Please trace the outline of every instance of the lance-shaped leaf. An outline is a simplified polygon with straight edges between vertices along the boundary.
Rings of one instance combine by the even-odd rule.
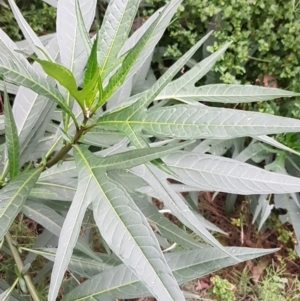
[[[133,168],[131,171],[146,181],[158,194],[160,199],[163,200],[166,207],[172,210],[172,214],[173,214],[186,226],[192,230],[196,234],[201,237],[204,241],[213,246],[225,252],[227,252],[222,245],[216,239],[207,229],[205,223],[196,216],[186,203],[182,196],[174,191],[170,185],[168,181],[168,175],[159,169],[152,165],[148,164]],[[238,259],[234,257],[234,254],[226,254],[234,258],[238,261]],[[182,181],[178,176],[175,180]]]
[[[190,144],[189,142],[187,143],[182,143],[178,145],[174,146],[158,147],[152,147],[140,149],[132,150],[101,158],[93,156],[98,159],[96,164],[93,165],[94,168],[99,168],[103,169],[107,171],[119,169],[127,169],[141,164],[146,163],[155,159],[160,158],[166,154],[172,153],[176,150],[181,149]]]
[[[133,273],[123,265],[110,269],[88,280],[63,297],[62,301],[89,300],[109,301],[114,299],[123,298],[129,299],[150,296],[150,292],[147,290]],[[234,260],[219,250],[214,248],[203,248],[200,253],[198,249],[189,251],[177,252],[165,255],[166,259],[176,278],[179,284],[182,284],[192,280],[203,276],[225,267],[236,264]],[[229,253],[235,253],[238,258],[242,261],[250,260],[276,251],[276,249],[263,249],[241,248],[226,247]]]
[[[5,80],[9,82],[17,85],[26,87],[30,89],[38,94],[42,95],[50,99],[60,105],[63,110],[68,114],[75,120],[75,117],[69,108],[66,104],[64,99],[57,89],[56,89],[42,76],[35,71],[28,62],[24,56],[16,52],[15,50],[18,50],[17,46],[8,38],[4,32],[0,29],[0,72]]]
[[[228,109],[220,109],[205,107],[178,105],[177,106],[165,107],[157,109],[149,110],[147,116],[140,120],[138,114],[130,120],[132,126],[143,126],[144,130],[156,136],[163,137],[172,137],[180,139],[194,139],[205,138],[224,139],[248,136],[255,136],[259,135],[289,132],[298,132],[300,129],[300,121],[295,119],[275,116],[266,114]]]
[[[114,64],[117,57],[125,41],[128,37],[131,27],[141,0],[123,0],[116,2],[111,0],[108,6],[106,12],[100,31],[99,36],[100,37],[98,47],[99,50],[98,55],[98,60],[100,67],[100,75],[105,74],[107,69],[111,67],[110,65]]]
[[[193,89],[196,82],[200,80],[206,73],[210,71],[213,66],[216,62],[223,54],[230,45],[232,43],[227,43],[217,51],[212,54],[194,66],[192,69],[185,73],[177,79],[168,84],[163,90],[156,98],[156,100],[165,99],[170,99],[174,98],[185,102],[190,99],[183,98],[180,97],[180,95],[188,92]]]
[[[82,162],[78,156],[75,156],[75,161],[77,166],[78,176],[78,187],[75,195],[68,212],[60,234],[58,247],[51,278],[50,286],[48,296],[48,301],[55,301],[64,276],[64,274],[68,266],[74,248],[78,239],[82,222],[88,206],[94,198],[93,193],[93,189],[91,181],[91,176],[89,171]]]
[[[299,93],[296,93],[279,89],[262,87],[251,85],[233,85],[221,84],[207,85],[199,87],[195,87],[194,85],[184,85],[184,81],[179,87],[179,83],[173,84],[173,82],[169,89],[168,85],[165,90],[156,98],[156,100],[165,99],[176,99],[186,103],[193,104],[198,101],[209,102],[232,103],[242,103],[264,101],[270,100],[283,97],[292,97],[299,96]]]
[[[76,18],[78,23],[78,27],[81,35],[81,38],[88,54],[91,52],[92,47],[92,43],[90,38],[89,33],[85,26],[84,19],[82,12],[80,7],[79,0],[75,0],[75,4]]]
[[[76,80],[80,80],[82,72],[88,57],[88,53],[85,50],[85,44],[80,33],[80,26],[82,26],[82,20],[77,19],[75,0],[66,0],[61,2],[58,1],[57,12],[57,38],[60,51],[61,63],[73,73]],[[94,19],[97,0],[80,0],[77,4],[79,3],[81,14],[85,28],[88,32]],[[68,95],[66,97],[68,100]]]
[[[82,167],[82,172],[90,174],[86,179],[90,181],[90,189],[91,199],[93,202],[94,218],[102,236],[110,247],[115,253],[138,277],[158,300],[184,300],[182,293],[166,263],[154,234],[147,221],[124,188],[119,184],[110,179],[101,168],[93,168],[97,164],[94,157],[87,150],[76,147],[76,157]]]
[[[19,168],[19,140],[16,125],[15,123],[13,114],[10,106],[9,99],[5,88],[4,91],[4,106],[5,134],[6,140],[7,152],[9,163],[10,180],[11,179],[12,179],[17,175]]]
[[[148,42],[156,26],[162,15],[160,14],[143,35],[132,49],[130,49],[128,53],[125,57],[120,68],[116,72],[110,79],[108,84],[105,88],[103,92],[103,102],[109,98],[118,87],[122,85],[127,75],[136,61],[142,51]]]
[[[300,179],[295,177],[269,172],[260,168],[238,161],[232,159],[219,157],[211,155],[204,155],[195,153],[183,152],[178,152],[163,158],[164,162],[178,175],[181,181],[192,186],[197,187],[201,190],[218,191],[243,195],[252,194],[260,194],[281,193],[296,192],[300,191]]]
[[[141,97],[134,98],[135,103],[128,107],[128,104],[123,104],[123,108],[120,107],[116,112],[106,114],[99,118],[97,121],[98,124],[109,124],[113,125],[117,127],[123,131],[123,127],[128,126],[128,122],[133,116],[142,114],[144,109],[148,106],[163,89],[173,78],[177,73],[192,56],[196,51],[205,41],[211,34],[208,34],[204,37],[197,43],[184,55],[164,73],[156,83],[148,90],[140,94]],[[134,139],[134,135],[130,136],[132,137],[127,137],[134,143],[139,143]]]
[[[21,209],[29,194],[31,189],[35,184],[42,170],[41,168],[31,170],[27,171],[20,174],[16,177],[4,187],[0,191],[0,240],[2,239],[10,227],[15,218]]]

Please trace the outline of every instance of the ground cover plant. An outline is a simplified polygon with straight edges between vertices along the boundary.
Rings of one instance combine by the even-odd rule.
[[[154,48],[180,4],[181,0],[173,0],[153,14],[139,29],[129,36],[140,2],[139,0],[117,0],[109,2],[101,27],[91,39],[88,32],[95,17],[96,1],[46,1],[57,7],[56,34],[48,41],[42,41],[34,34],[13,0],[9,4],[33,54],[20,50],[4,31],[0,30],[0,65],[1,87],[3,91],[4,113],[0,119],[0,130],[6,133],[1,145],[0,235],[2,249],[14,258],[17,266],[14,282],[8,285],[1,281],[2,299],[22,300],[24,292],[34,300],[40,299],[29,273],[37,255],[49,260],[35,277],[51,274],[47,300],[107,300],[153,296],[160,300],[186,300],[179,285],[227,266],[277,251],[273,249],[225,247],[210,233],[223,231],[202,217],[193,200],[198,191],[210,191],[244,195],[291,194],[300,191],[299,178],[266,170],[233,158],[207,154],[205,149],[221,141],[223,150],[228,142],[233,144],[237,154],[243,151],[245,143],[244,137],[252,137],[254,144],[259,140],[287,151],[293,151],[265,135],[277,133],[299,132],[300,120],[238,110],[210,107],[200,102],[245,103],[297,96],[294,92],[255,86],[229,85],[219,84],[196,87],[195,83],[206,75],[229,46],[229,42],[185,73],[183,68],[187,62],[212,33],[207,34],[150,86],[147,77]],[[20,246],[11,238],[10,227],[20,212],[44,227],[31,249]],[[161,215],[167,210],[200,239],[193,238]],[[83,226],[91,221],[97,225],[101,249],[96,252],[92,245],[93,231]],[[61,284],[67,271],[77,281],[60,292]],[[151,200],[155,197],[164,203],[163,212],[155,207]],[[7,92],[15,94],[12,110]],[[179,244],[184,250],[177,251],[171,243]],[[29,253],[23,263],[20,254]],[[180,192],[190,192],[185,198]]]

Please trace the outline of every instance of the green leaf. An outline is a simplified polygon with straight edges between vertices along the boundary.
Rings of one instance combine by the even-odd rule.
[[[109,301],[121,298],[131,299],[149,296],[150,293],[130,270],[123,265],[120,265],[104,272],[84,282],[67,295],[63,297],[62,301],[93,300]],[[222,268],[234,265],[236,262],[230,257],[221,251],[214,248],[208,247],[209,248],[198,249],[189,251],[177,252],[165,255],[167,261],[178,283],[183,284],[187,282],[207,275]],[[250,260],[260,256],[266,255],[276,251],[279,249],[258,249],[246,248],[224,247],[230,253],[235,253],[238,258],[242,261]]]
[[[101,76],[106,73],[106,70],[116,63],[115,62],[122,47],[130,32],[132,24],[139,6],[140,0],[122,0],[117,3],[113,1],[110,1],[106,11],[99,35],[100,39],[98,44],[99,48],[98,56],[98,60],[100,68],[100,74]]]
[[[98,37],[98,33],[95,39],[87,62],[86,69],[84,76],[84,87],[93,79],[95,75],[98,71],[99,67],[98,68],[97,55]],[[79,0],[75,1],[77,2]]]
[[[10,179],[12,179],[18,174],[19,168],[19,156],[20,152],[19,145],[19,140],[16,125],[14,119],[14,118],[10,105],[8,96],[6,90],[5,86],[4,89],[4,108],[5,134],[6,142],[9,165]]]
[[[140,116],[136,115],[129,121],[132,126],[143,126],[144,130],[158,137],[171,137],[181,139],[198,139],[203,138],[224,139],[248,136],[255,136],[267,134],[290,132],[300,132],[300,121],[295,119],[288,118],[253,112],[248,112],[236,110],[182,105],[175,106],[149,110],[147,116],[140,120]]]
[[[229,193],[240,194],[244,195],[255,194],[286,193],[300,191],[300,179],[296,177],[270,172],[254,166],[231,159],[210,155],[206,155],[181,151],[163,158],[163,161],[179,176],[179,180],[187,184],[205,191],[221,191]]]
[[[15,177],[15,178],[0,190],[0,241],[9,229],[15,218],[20,211],[30,192],[30,191],[35,184],[43,168],[38,168],[24,172]]]
[[[135,103],[128,107],[128,104],[122,104],[123,108],[121,107],[115,112],[105,114],[97,120],[96,124],[106,124],[113,125],[121,130],[125,127],[126,128],[130,122],[131,119],[136,116],[143,117],[146,108],[173,78],[184,65],[192,56],[196,51],[205,41],[209,37],[211,33],[210,33],[204,37],[196,44],[184,55],[164,73],[154,85],[148,90],[140,94],[141,97],[134,98]],[[142,147],[136,138],[134,133],[137,131],[137,127],[128,138],[134,143],[136,147]]]
[[[23,86],[28,88],[40,95],[42,95],[50,99],[59,105],[68,115],[72,117],[74,122],[77,124],[76,119],[70,108],[66,105],[65,100],[59,91],[50,84],[47,79],[46,79],[34,70],[25,57],[19,53],[14,50],[19,50],[16,46],[0,28],[0,73],[7,82],[20,86]]]
[[[209,72],[218,59],[222,56],[231,43],[227,43],[217,51],[212,54],[197,64],[190,70],[185,73],[177,79],[168,84],[163,90],[156,98],[155,100],[166,99],[177,99],[186,102],[186,98],[180,98],[180,95],[185,93],[188,94],[191,90],[194,91],[195,89],[194,85],[208,72]]]
[[[208,102],[233,103],[243,103],[265,101],[283,97],[292,97],[299,96],[300,94],[279,89],[262,87],[249,85],[235,85],[219,84],[207,85],[199,87],[195,87],[194,85],[189,85],[181,87],[175,81],[163,91],[155,100],[170,99],[175,99],[190,104],[194,104],[199,101]]]
[[[84,178],[90,182],[91,199],[93,206],[94,218],[101,234],[109,246],[116,254],[139,278],[159,300],[185,300],[171,273],[167,266],[162,254],[158,243],[147,221],[126,191],[122,186],[108,177],[102,169],[92,167],[98,164],[87,150],[76,147],[75,156],[77,162],[80,162],[80,174],[90,174]]]
[[[76,97],[77,87],[76,81],[72,73],[72,72],[62,65],[57,63],[45,60],[37,59],[39,58],[34,58],[42,67],[46,74],[58,81],[61,85],[67,89],[73,97]]]
[[[172,153],[176,150],[181,149],[185,147],[191,143],[189,142],[187,143],[182,143],[178,145],[174,145],[163,147],[148,147],[148,148],[132,150],[101,158],[90,154],[90,157],[95,157],[95,163],[92,168],[100,168],[107,171],[111,170],[120,169],[127,169],[139,165],[146,163],[155,159],[163,157],[165,155]]]
[[[82,13],[79,2],[79,0],[75,0],[75,5],[76,17],[78,25],[79,30],[81,35],[82,40],[88,54],[90,53],[93,46],[90,38],[89,33],[86,28],[84,23],[84,19]]]
[[[157,19],[151,25],[144,34],[135,45],[132,49],[130,49],[128,53],[125,57],[120,68],[116,72],[110,79],[108,85],[104,89],[102,102],[105,102],[113,93],[118,87],[122,85],[128,73],[131,69],[143,49],[148,42],[156,26],[159,21],[162,14],[157,17]]]
[[[92,186],[89,172],[81,166],[82,162],[75,157],[75,161],[77,166],[78,176],[78,185],[77,190],[68,212],[63,225],[59,238],[57,253],[52,272],[48,296],[48,301],[55,301],[57,297],[64,275],[69,263],[74,248],[79,237],[81,226],[87,208],[91,202],[93,197],[93,188]]]

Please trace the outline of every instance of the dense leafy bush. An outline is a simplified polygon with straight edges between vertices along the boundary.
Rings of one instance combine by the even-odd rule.
[[[222,74],[221,80],[228,83],[243,82],[253,82],[266,74],[271,74],[278,80],[279,86],[295,90],[300,90],[300,86],[297,77],[300,70],[299,58],[300,46],[298,33],[300,29],[300,2],[296,0],[281,1],[271,0],[242,1],[222,0],[205,1],[199,0],[186,0],[176,14],[177,21],[172,23],[162,41],[162,46],[167,47],[166,55],[179,56],[186,51],[209,30],[215,30],[213,45],[206,44],[210,52],[217,50],[226,40],[234,42],[225,55],[223,60],[217,64],[217,68]],[[161,6],[166,0],[144,0],[145,6],[142,12],[145,16],[154,7]],[[204,57],[206,54],[204,49]]]
[[[56,10],[44,2],[39,0],[25,0],[16,0],[16,3],[19,7],[24,17],[34,31],[39,35],[47,34],[55,31],[55,22]],[[24,37],[20,31],[16,21],[15,20],[12,12],[8,6],[4,2],[0,7],[0,28],[4,30],[8,34],[11,39],[15,41],[20,40]]]
[[[230,45],[226,44],[185,73],[182,69],[194,54],[210,37],[210,32],[200,40],[156,81],[149,82],[148,74],[154,48],[182,1],[174,0],[155,13],[128,38],[141,0],[110,0],[100,31],[91,39],[88,32],[95,16],[96,0],[74,0],[53,1],[57,6],[57,32],[45,46],[22,17],[14,1],[8,0],[28,44],[36,56],[30,56],[32,64],[5,33],[0,29],[0,83],[4,93],[4,116],[0,115],[0,130],[5,131],[5,139],[0,148],[0,239],[3,250],[14,257],[17,265],[16,280],[7,289],[7,284],[1,286],[2,298],[7,298],[18,282],[24,292],[27,287],[33,300],[40,300],[28,271],[36,255],[43,256],[51,262],[45,265],[37,276],[52,274],[47,297],[49,301],[56,301],[66,270],[76,279],[74,285],[65,290],[61,300],[110,300],[153,295],[159,300],[185,300],[179,285],[226,266],[275,251],[246,248],[223,247],[210,232],[223,232],[204,218],[197,209],[198,191],[205,190],[247,195],[267,194],[286,195],[300,191],[300,178],[268,171],[242,162],[254,156],[250,147],[262,148],[261,140],[285,150],[290,150],[266,135],[287,132],[299,132],[300,120],[258,113],[210,107],[199,102],[246,103],[299,95],[283,90],[252,86],[216,84],[197,87],[194,85],[208,72]],[[32,248],[24,248],[12,240],[9,229],[15,218],[21,211],[44,228]],[[160,199],[168,210],[197,235],[195,239],[164,217],[151,201],[153,197]],[[100,254],[93,249],[94,237],[84,223],[96,224],[101,246]],[[15,97],[11,111],[6,87]],[[245,136],[253,137],[253,142],[245,150]],[[185,250],[176,252],[170,243],[180,244]],[[221,155],[233,147],[232,159]],[[20,252],[30,252],[23,263],[20,257]],[[262,216],[269,207],[263,205]],[[179,72],[182,76],[172,81]],[[190,192],[185,197],[180,192]],[[13,297],[22,300],[16,293]]]

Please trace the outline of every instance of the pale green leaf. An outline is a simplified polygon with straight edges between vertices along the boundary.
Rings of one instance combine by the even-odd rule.
[[[139,115],[135,115],[130,121],[132,126],[143,126],[143,129],[156,136],[163,137],[171,137],[181,139],[196,139],[203,138],[224,139],[248,136],[252,136],[277,133],[292,132],[299,132],[300,128],[300,121],[295,119],[275,116],[267,114],[252,112],[248,112],[237,110],[181,105],[166,107],[149,110],[147,115],[141,121]]]
[[[121,185],[108,178],[101,168],[93,168],[97,163],[87,150],[76,147],[76,160],[81,162],[82,172],[89,173],[89,177],[85,179],[90,181],[91,185],[90,192],[92,196],[92,200],[94,212],[94,218],[101,234],[109,246],[116,254],[139,278],[159,300],[184,300],[183,296],[172,275],[166,264],[157,241],[147,221],[126,191]]]
[[[295,177],[271,172],[265,170],[236,160],[210,155],[200,154],[180,151],[162,159],[179,177],[185,184],[193,186],[205,191],[221,191],[229,193],[240,194],[244,195],[251,194],[258,194],[281,193],[296,192],[300,191],[300,179]]]
[[[186,203],[182,195],[175,192],[170,185],[168,181],[169,176],[167,174],[151,164],[146,164],[148,165],[139,166],[131,169],[132,172],[147,182],[155,191],[159,195],[159,199],[163,200],[166,207],[171,209],[173,214],[186,226],[192,230],[196,234],[201,237],[204,241],[213,246],[225,252],[227,251],[224,248],[216,239],[207,229],[205,225],[192,211]],[[178,176],[176,180],[180,181],[184,183]],[[232,254],[226,254],[233,257],[235,256]]]
[[[146,163],[155,159],[160,158],[175,151],[183,148],[191,143],[184,143],[174,146],[174,145],[162,147],[152,147],[140,149],[132,150],[101,158],[95,156],[95,160],[98,159],[96,164],[93,165],[93,168],[97,168],[102,169],[107,171],[111,170],[120,169],[127,169],[141,164]],[[90,156],[93,157],[92,153]]]
[[[99,34],[98,56],[98,60],[100,68],[100,75],[105,74],[107,69],[114,65],[120,51],[125,41],[128,37],[131,27],[141,0],[122,0],[117,2],[111,0],[106,10],[106,12]]]
[[[190,70],[182,75],[181,77],[170,83],[166,86],[163,90],[156,98],[156,100],[166,99],[170,99],[174,98],[186,102],[188,101],[191,102],[196,100],[191,100],[187,97],[188,98],[179,97],[183,94],[190,92],[192,94],[195,89],[196,82],[200,80],[208,71],[210,71],[213,66],[219,58],[223,55],[226,50],[230,45],[230,43],[227,43],[217,51],[212,54],[197,64]]]
[[[299,96],[299,93],[296,93],[274,88],[270,88],[248,85],[238,85],[216,84],[197,87],[193,85],[179,86],[185,83],[177,83],[180,78],[176,81],[171,83],[170,87],[167,86],[165,90],[156,98],[156,100],[167,99],[176,99],[189,104],[193,104],[198,101],[207,102],[232,103],[243,103],[265,101],[285,97],[292,97]]]
[[[144,297],[151,295],[149,291],[142,284],[134,274],[127,267],[122,265],[106,271],[88,280],[63,297],[62,301],[96,301],[94,300],[108,301],[126,298],[130,299]],[[179,284],[183,284],[187,282],[207,275],[222,268],[230,266],[236,263],[233,259],[221,251],[211,247],[202,249],[199,253],[199,249],[189,251],[177,252],[165,255],[168,263]],[[266,255],[277,251],[277,249],[260,249],[242,248],[226,247],[227,253],[235,253],[238,258],[242,261],[250,260],[260,256]]]
[[[32,188],[35,184],[42,170],[41,168],[27,171],[20,174],[16,177],[0,190],[0,240],[2,239],[10,227],[14,220],[14,219],[22,208],[22,207],[28,196]]]
[[[79,2],[79,0],[75,0],[75,6],[76,16],[78,24],[79,31],[81,35],[81,38],[86,50],[86,51],[88,55],[91,51],[92,47],[92,43],[90,38],[89,33],[85,26],[84,19],[81,10]]]
[[[18,50],[16,46],[7,36],[0,28],[0,72],[4,79],[9,82],[17,85],[26,87],[32,90],[38,94],[42,95],[50,99],[60,105],[63,110],[75,119],[74,115],[66,104],[64,99],[57,89],[56,89],[42,76],[35,71],[28,62],[24,56],[16,52],[15,50]]]

